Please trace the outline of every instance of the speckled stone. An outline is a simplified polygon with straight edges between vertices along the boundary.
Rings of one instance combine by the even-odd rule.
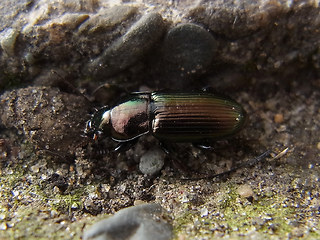
[[[122,239],[132,240],[136,239],[143,240],[147,240],[151,239],[156,240],[167,240],[172,238],[172,231],[171,227],[165,220],[161,218],[162,212],[163,211],[160,205],[156,204],[143,204],[120,210],[113,216],[109,218],[103,220],[95,224],[89,229],[85,230],[83,235],[83,239],[86,240],[92,239],[97,240],[124,240]]]
[[[142,155],[140,160],[139,167],[140,171],[144,174],[149,175],[153,175],[159,172],[162,168],[164,164],[165,153],[160,149],[156,148],[153,148]]]
[[[160,89],[188,89],[190,83],[194,82],[197,78],[208,71],[214,59],[216,46],[216,40],[208,31],[199,25],[190,23],[180,24],[171,28],[165,37],[158,57],[155,57],[155,62],[154,66],[150,66],[149,69],[153,69],[154,73],[149,79],[157,79]]]
[[[127,68],[133,64],[145,54],[151,50],[154,45],[161,37],[164,33],[165,29],[165,25],[163,20],[160,14],[156,13],[152,13],[145,15],[129,29],[127,33],[113,43],[98,57],[91,62],[88,66],[88,72],[96,79],[100,79],[117,73]]]
[[[190,75],[205,71],[212,61],[214,56],[215,46],[216,48],[215,40],[211,34],[206,30],[200,26],[195,24],[180,24],[169,31],[165,39],[164,44],[164,48],[163,57],[168,66],[162,66],[165,68],[167,67],[177,71],[182,75]]]

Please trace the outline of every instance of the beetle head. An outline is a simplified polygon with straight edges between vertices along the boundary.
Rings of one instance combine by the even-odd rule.
[[[103,136],[108,137],[110,134],[110,117],[111,117],[109,108],[107,107],[103,107],[95,112],[92,116],[91,119],[86,122],[86,126],[84,130],[84,134],[88,137],[92,138],[93,140],[97,140]]]

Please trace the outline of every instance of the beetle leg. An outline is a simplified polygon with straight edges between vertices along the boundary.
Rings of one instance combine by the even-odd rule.
[[[224,172],[206,176],[202,177],[190,178],[185,178],[182,180],[197,180],[206,179],[210,179],[218,177],[221,177],[236,171],[237,170],[244,167],[250,167],[255,165],[260,162],[264,161],[272,152],[271,150],[268,150],[253,159],[246,161],[234,167],[229,170]]]
[[[204,87],[201,89],[203,92],[214,93],[217,91],[211,86],[207,86],[205,87]]]
[[[123,142],[121,142],[115,147],[114,152],[124,152],[131,148],[134,145],[138,142],[138,138],[136,138],[134,139],[129,141]]]
[[[166,143],[162,141],[161,140],[159,144],[161,148],[166,154],[169,154],[173,152],[173,148],[172,145]]]
[[[193,146],[200,149],[207,150],[212,150],[215,148],[208,142],[195,142],[197,143],[192,143]]]

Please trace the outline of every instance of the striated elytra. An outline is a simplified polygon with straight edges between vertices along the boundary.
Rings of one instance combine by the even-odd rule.
[[[226,138],[235,134],[243,127],[246,117],[246,113],[240,104],[229,98],[208,92],[158,92],[145,93],[145,92],[132,93],[112,108],[104,107],[97,111],[86,124],[85,134],[96,139],[103,137],[110,137],[119,144],[115,151],[125,150],[132,146],[138,139],[141,136],[149,133],[162,142],[188,142],[201,145],[207,142]]]

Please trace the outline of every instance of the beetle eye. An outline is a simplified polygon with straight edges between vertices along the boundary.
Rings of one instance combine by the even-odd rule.
[[[91,120],[88,120],[86,124],[85,130],[84,131],[85,133],[89,133],[89,131],[90,131],[92,127]]]

